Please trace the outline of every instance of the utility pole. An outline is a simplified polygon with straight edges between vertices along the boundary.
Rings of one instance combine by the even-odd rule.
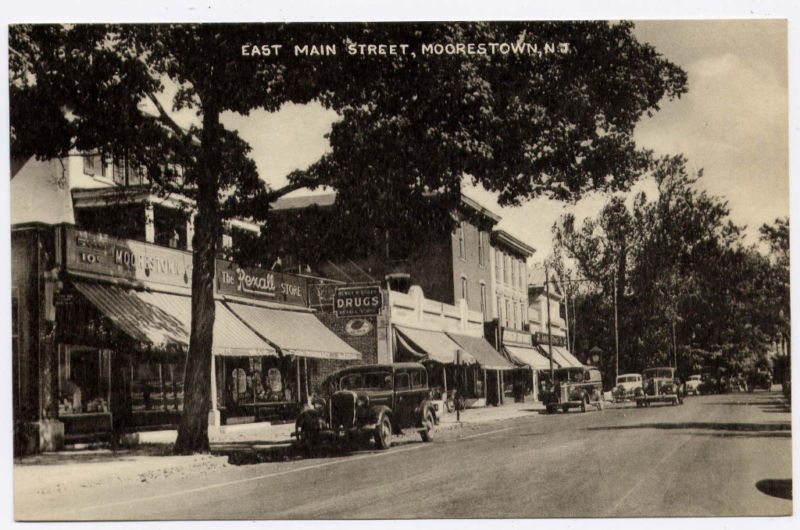
[[[615,360],[615,378],[619,376],[619,343],[618,320],[617,293],[617,272],[615,268],[613,279],[613,291],[614,313],[615,342],[615,353],[616,355]]]
[[[566,337],[566,346],[570,352],[574,351],[570,347],[570,323],[569,300],[569,290],[567,287],[568,284],[562,281],[562,288],[564,292],[565,304]]]
[[[672,324],[672,336],[673,346],[674,362],[674,366],[677,371],[677,354],[676,331],[676,323],[674,318],[673,317]]]
[[[555,384],[554,375],[554,371],[552,349],[551,326],[550,308],[549,273],[548,267],[545,264],[545,276],[546,298],[547,322],[548,350],[549,354],[550,376],[551,385]]]

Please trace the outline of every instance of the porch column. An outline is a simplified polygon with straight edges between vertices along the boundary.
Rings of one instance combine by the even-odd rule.
[[[213,353],[211,355],[211,366],[210,389],[210,397],[211,401],[208,416],[208,424],[210,429],[220,427],[221,423],[220,414],[217,405],[217,392],[216,369],[216,359]]]
[[[192,251],[193,247],[194,227],[195,215],[193,212],[189,217],[186,222],[186,250]]]
[[[155,243],[155,231],[154,210],[154,206],[151,202],[147,202],[144,206],[145,210],[144,212],[145,218],[145,241],[149,243]]]

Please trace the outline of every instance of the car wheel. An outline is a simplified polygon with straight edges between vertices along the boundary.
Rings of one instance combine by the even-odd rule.
[[[387,415],[383,415],[376,428],[375,439],[376,444],[379,449],[388,449],[391,445],[392,428],[390,420]]]
[[[313,445],[313,441],[311,431],[301,424],[296,426],[296,430],[295,432],[297,443],[300,449],[308,451],[312,449]]]
[[[562,411],[565,413],[567,413],[569,410],[569,406],[567,405],[563,405],[562,407]]]
[[[420,433],[423,442],[430,442],[433,440],[433,436],[432,431],[434,426],[434,422],[433,413],[429,410],[427,410],[424,417],[423,422],[423,429]]]

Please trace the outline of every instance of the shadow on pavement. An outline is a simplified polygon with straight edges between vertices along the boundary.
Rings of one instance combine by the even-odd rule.
[[[101,446],[84,449],[46,453],[15,459],[14,465],[59,465],[63,464],[117,462],[132,461],[134,457],[147,456],[175,456],[173,452],[173,444],[141,444],[131,448],[114,451],[106,447]]]
[[[678,422],[676,423],[644,423],[632,425],[622,425],[599,427],[590,427],[586,430],[614,430],[637,429],[697,429],[717,431],[730,431],[744,433],[765,433],[759,435],[768,437],[777,435],[784,438],[783,433],[775,431],[786,431],[786,438],[791,436],[791,422],[771,423],[721,423],[699,422]]]
[[[783,499],[792,500],[792,479],[765,479],[759,481],[755,484],[756,488],[763,493],[775,497]]]
[[[236,442],[215,445],[212,449],[212,454],[219,456],[227,456],[229,465],[248,465],[273,462],[283,462],[293,460],[319,458],[336,458],[358,454],[382,452],[371,443],[359,444],[342,444],[326,443],[310,448],[284,443]],[[399,447],[410,444],[422,443],[418,441],[397,440],[392,442],[392,447]]]

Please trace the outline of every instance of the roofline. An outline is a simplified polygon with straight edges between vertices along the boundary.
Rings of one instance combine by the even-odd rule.
[[[500,230],[492,230],[492,238],[518,252],[528,257],[532,256],[536,251],[536,249],[526,244],[506,231],[498,229]]]
[[[502,217],[483,206],[475,200],[461,193],[461,204],[470,208],[479,214],[484,216],[493,221],[495,224],[500,221]]]

